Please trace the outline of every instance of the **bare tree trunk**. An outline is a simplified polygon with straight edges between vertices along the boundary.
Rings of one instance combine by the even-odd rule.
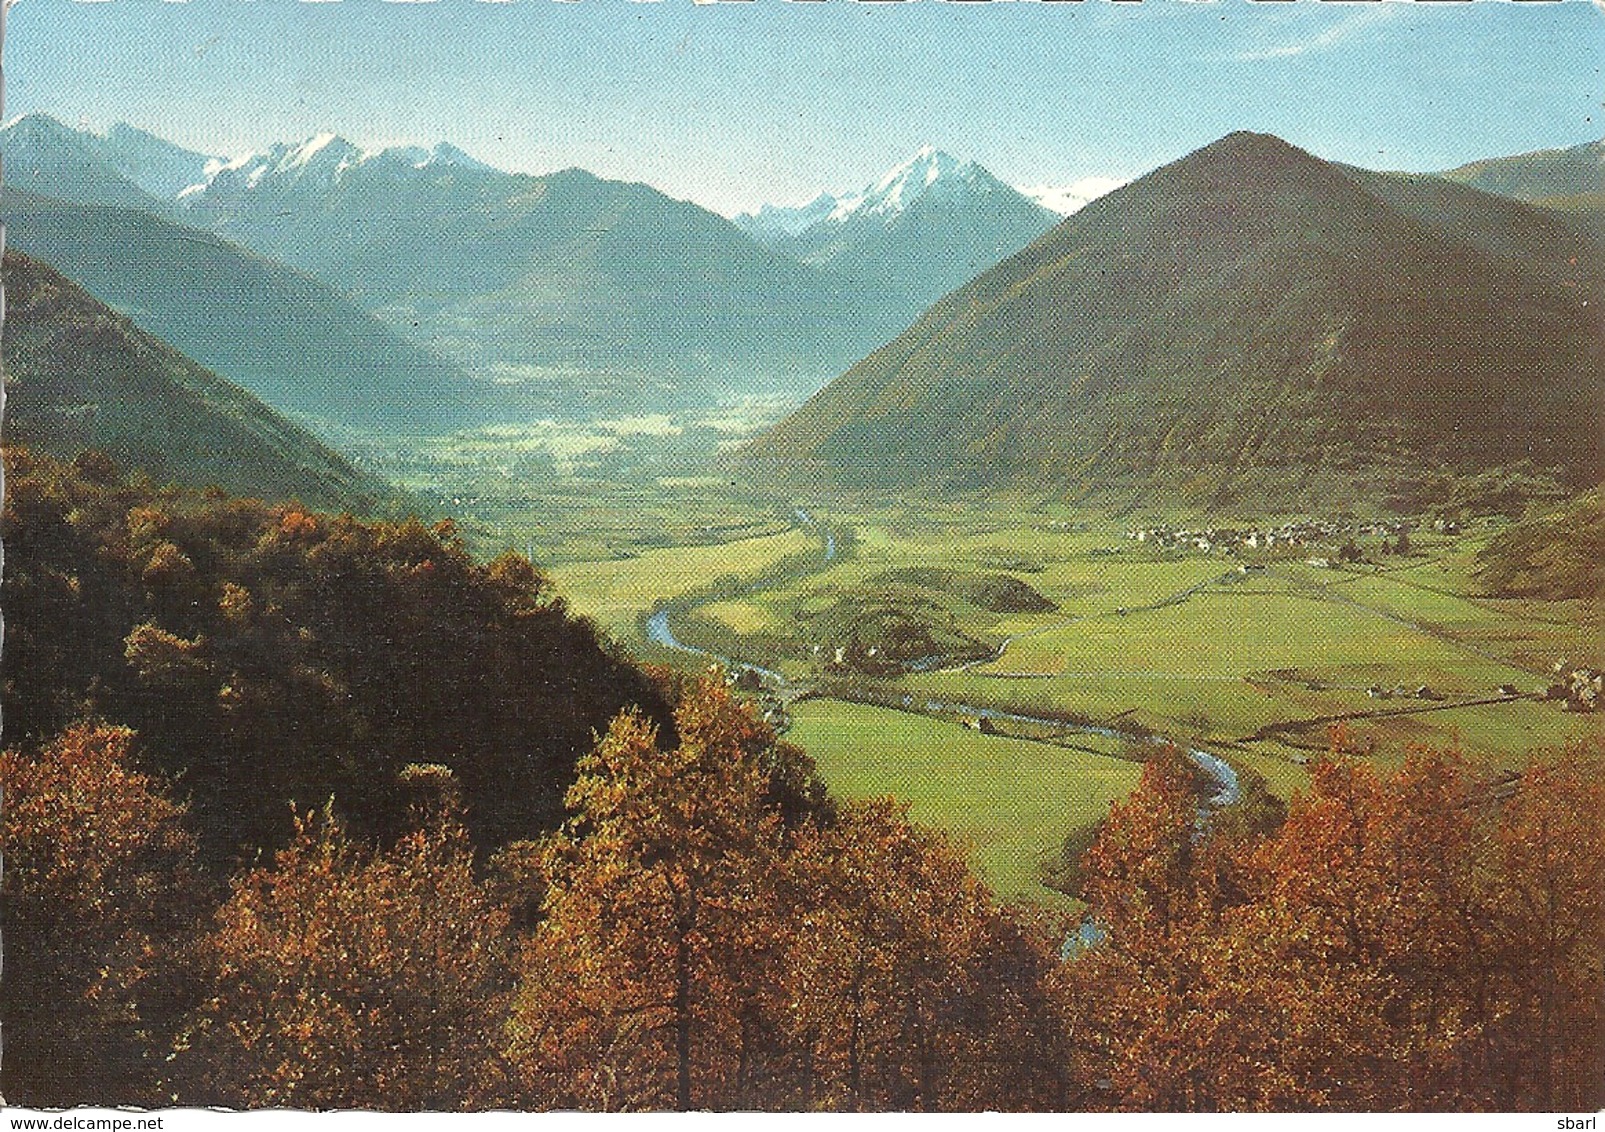
[[[805,1034],[803,1063],[804,1111],[813,1111],[816,1101],[816,1073],[814,1061],[815,1055],[814,1047],[816,1039],[815,1032],[811,1029]]]
[[[676,966],[675,1014],[676,1018],[677,1088],[677,1109],[688,1112],[691,1108],[691,1074],[690,1061],[691,1039],[689,951],[688,932],[681,928],[678,939]]]
[[[676,947],[674,1009],[676,1035],[677,1085],[676,1108],[681,1111],[690,1111],[692,1107],[691,1049],[692,1045],[691,973],[690,937],[696,923],[697,910],[696,893],[694,887],[684,896],[684,901],[675,919]]]
[[[860,1048],[862,1023],[864,963],[861,955],[856,962],[850,993],[851,1008],[848,1057],[849,1075],[849,1089],[854,1110],[862,1110],[861,1085],[862,1081]]]

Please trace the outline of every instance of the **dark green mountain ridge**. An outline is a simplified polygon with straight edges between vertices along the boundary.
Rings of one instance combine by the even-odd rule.
[[[476,385],[448,363],[405,341],[322,282],[239,248],[215,236],[164,220],[147,211],[66,202],[6,187],[3,197],[9,245],[56,267],[95,296],[190,357],[256,395],[272,407],[310,421],[357,429],[439,432],[484,413]]]
[[[1206,503],[1373,500],[1457,472],[1507,466],[1536,467],[1581,484],[1599,475],[1601,341],[1600,300],[1605,294],[1605,255],[1585,231],[1558,215],[1431,178],[1376,174],[1323,162],[1273,137],[1236,133],[1096,201],[1020,252],[938,302],[907,332],[853,367],[745,453],[761,469],[848,484],[1041,489],[1070,495],[1164,493]]]
[[[52,268],[14,251],[4,259],[7,312],[3,343],[7,393],[5,439],[60,458],[73,458],[86,449],[102,449],[124,468],[144,470],[157,482],[172,480],[191,487],[219,486],[230,492],[270,499],[298,498],[311,505],[371,514],[396,502],[394,494],[381,480],[356,468],[266,406],[116,314]]]

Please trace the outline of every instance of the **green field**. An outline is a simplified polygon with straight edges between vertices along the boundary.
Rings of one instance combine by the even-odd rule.
[[[791,557],[817,550],[818,538],[795,527],[777,534],[708,546],[688,546],[652,550],[630,558],[566,565],[554,571],[559,590],[575,609],[590,616],[624,640],[636,639],[638,617],[657,605],[705,588],[721,578],[756,578]]]
[[[1544,686],[1553,660],[1605,664],[1599,608],[1581,603],[1487,598],[1477,592],[1471,564],[1486,531],[1455,539],[1423,534],[1410,558],[1376,558],[1348,569],[1308,565],[1304,551],[1244,573],[1233,558],[1186,552],[1159,553],[1125,538],[1122,524],[1060,508],[889,503],[855,513],[834,510],[827,519],[842,535],[842,555],[823,565],[816,533],[795,530],[711,546],[654,549],[631,559],[570,565],[557,571],[560,586],[575,606],[631,640],[643,613],[672,598],[679,639],[713,652],[778,668],[794,687],[828,686],[883,702],[933,700],[1051,717],[1072,716],[1206,746],[1259,773],[1285,798],[1306,781],[1305,765],[1326,747],[1333,716],[1383,765],[1398,761],[1410,744],[1459,745],[1473,762],[1493,770],[1519,766],[1529,751],[1599,731],[1601,719],[1528,698],[1487,703],[1505,683],[1531,694]],[[1096,754],[969,731],[947,720],[814,699],[797,706],[790,738],[815,755],[831,788],[846,796],[892,793],[913,803],[916,817],[951,830],[973,845],[978,867],[1005,894],[1041,894],[1036,865],[1074,830],[1095,819],[1136,780],[1136,765]],[[915,671],[875,663],[900,640],[912,636],[912,649],[982,651]],[[1052,606],[1032,611],[987,606],[1000,578]],[[831,662],[844,645],[862,645],[859,665]],[[1423,684],[1439,699],[1415,698]]]
[[[968,847],[977,870],[1003,896],[1055,900],[1057,896],[1037,882],[1039,863],[1060,849],[1068,833],[1102,818],[1111,802],[1131,791],[1141,770],[1137,763],[1044,744],[982,734],[961,726],[909,713],[826,700],[814,700],[797,705],[788,739],[811,753],[834,792],[851,799],[891,795],[910,803],[915,820],[953,832]]]
[[[464,539],[478,553],[493,555],[511,547],[545,568],[618,558],[667,547],[711,546],[781,532],[791,526],[790,509],[771,492],[711,473],[709,455],[779,418],[791,402],[784,399],[761,399],[699,410],[580,422],[543,420],[485,426],[444,436],[409,438],[403,443],[365,434],[341,436],[342,448],[408,491],[430,512],[451,516]]]

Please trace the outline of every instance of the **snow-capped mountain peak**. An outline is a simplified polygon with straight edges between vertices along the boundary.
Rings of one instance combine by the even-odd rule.
[[[736,215],[732,221],[744,231],[761,239],[770,239],[782,237],[795,237],[831,215],[838,203],[837,198],[828,192],[821,192],[810,201],[799,205],[764,204],[755,211]]]
[[[179,197],[186,198],[215,189],[233,191],[254,190],[270,179],[278,183],[330,185],[346,170],[368,156],[361,149],[333,133],[323,133],[298,143],[277,143],[262,151],[251,152],[227,161],[207,165],[205,181],[181,191]]]
[[[942,177],[952,175],[971,163],[962,163],[947,153],[928,145],[918,150],[915,155],[883,176],[872,191],[878,193],[894,191],[920,185],[929,186]]]
[[[1061,215],[1070,215],[1094,200],[1122,186],[1126,182],[1116,178],[1094,176],[1081,178],[1067,185],[1043,184],[1019,187],[1018,191],[1034,200],[1043,207]]]
[[[973,161],[963,160],[928,144],[863,189],[842,195],[822,193],[805,205],[786,206],[767,205],[733,219],[748,234],[769,248],[784,247],[791,253],[822,260],[834,254],[824,250],[840,241],[875,240],[894,230],[907,229],[910,239],[928,239],[915,233],[939,231],[956,233],[962,239],[993,240],[989,247],[1016,246],[1051,226],[1052,215]],[[976,235],[1007,230],[1007,235],[995,239]],[[989,252],[983,249],[976,254],[984,258]]]
[[[333,133],[325,133],[316,136],[308,141],[303,143],[286,156],[281,163],[281,168],[304,168],[311,164],[315,157],[337,142],[341,143],[336,150],[349,149],[355,152],[355,147],[350,146]]]
[[[376,154],[367,155],[369,159],[376,157],[405,163],[415,169],[442,167],[451,167],[475,169],[486,169],[491,168],[448,142],[440,142],[431,148],[414,145],[387,148]]]
[[[927,196],[940,193],[948,187],[975,183],[987,174],[973,162],[962,162],[948,153],[927,145],[918,150],[914,156],[891,170],[872,186],[858,193],[839,198],[829,217],[830,222],[843,222],[855,215],[886,217],[896,215]]]
[[[213,192],[230,195],[257,190],[270,185],[280,188],[321,189],[335,187],[349,171],[369,165],[416,170],[446,167],[483,170],[490,168],[449,143],[441,142],[432,147],[396,146],[374,151],[364,150],[336,134],[322,133],[299,143],[282,143],[226,161],[208,162],[202,180],[178,192],[178,198],[188,200]]]

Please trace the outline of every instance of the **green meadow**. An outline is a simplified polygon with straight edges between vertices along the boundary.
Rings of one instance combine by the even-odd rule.
[[[756,578],[789,558],[817,548],[818,539],[793,527],[779,533],[708,546],[685,546],[646,551],[633,557],[567,565],[555,571],[560,591],[575,608],[625,640],[636,639],[638,618],[659,604],[685,596],[723,578],[738,580]]]
[[[1051,900],[1057,896],[1038,882],[1039,865],[1059,850],[1069,832],[1100,820],[1111,803],[1134,788],[1141,768],[1136,762],[1048,744],[979,733],[959,725],[906,712],[820,699],[797,704],[788,738],[810,752],[835,793],[855,799],[892,795],[909,803],[915,820],[947,830],[969,849],[972,863],[1001,896]]]
[[[1381,764],[1395,763],[1411,744],[1460,747],[1474,764],[1495,771],[1520,766],[1529,752],[1596,731],[1600,721],[1536,699],[1555,660],[1605,665],[1597,607],[1583,603],[1488,598],[1478,592],[1472,564],[1486,531],[1455,538],[1423,534],[1403,560],[1362,545],[1366,560],[1347,566],[1310,565],[1305,551],[1265,559],[1248,571],[1237,558],[1187,551],[1162,552],[1125,538],[1125,524],[1056,507],[939,504],[927,509],[888,500],[879,506],[810,510],[840,534],[837,558],[823,562],[818,532],[795,528],[717,544],[662,547],[629,558],[564,565],[555,574],[570,603],[655,660],[678,656],[641,639],[641,615],[672,601],[674,633],[688,645],[778,669],[792,687],[920,708],[927,700],[1146,731],[1214,750],[1286,798],[1307,781],[1305,766],[1327,748],[1335,720]],[[916,817],[955,833],[999,892],[1055,900],[1037,881],[1038,864],[1135,784],[1137,768],[1106,740],[1091,739],[1078,750],[1033,740],[1026,726],[1012,736],[980,734],[946,719],[816,697],[793,706],[789,738],[812,753],[832,788],[847,798],[891,793],[911,803]],[[1523,698],[1501,697],[1501,685],[1515,685]]]

